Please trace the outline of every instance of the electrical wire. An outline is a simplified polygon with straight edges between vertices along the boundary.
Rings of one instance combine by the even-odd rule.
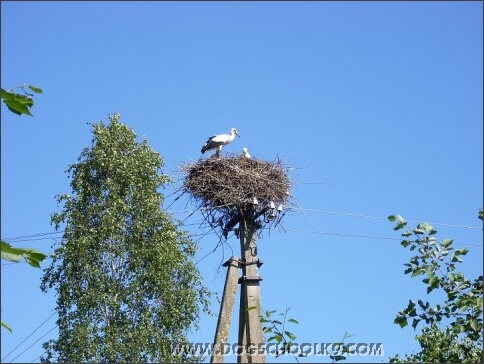
[[[48,352],[44,352],[38,356],[29,363],[34,363],[45,354]]]
[[[347,212],[340,212],[336,211],[305,208],[299,207],[301,208],[291,208],[290,210],[305,212],[315,212],[327,214],[360,218],[382,220],[387,220],[387,217],[370,215],[368,214],[362,214]],[[62,239],[62,236],[46,238],[45,236],[57,234],[63,234],[62,230],[54,232],[48,232],[29,235],[18,236],[3,238],[3,240],[14,243],[14,242],[25,241],[31,241],[55,239]],[[467,229],[482,230],[482,227],[459,224],[436,222],[429,222],[429,224],[457,228]],[[206,207],[200,207],[196,209],[186,210],[173,213],[175,215],[187,213],[190,214],[177,226],[190,226],[181,224],[195,213],[195,212],[204,210]],[[424,220],[405,220],[410,223],[419,223]],[[196,225],[196,223],[192,223],[191,225]]]
[[[322,212],[320,213],[339,215],[346,216],[363,218],[374,219],[385,220],[389,219],[387,217],[359,214],[343,212],[339,212],[326,210],[322,210],[305,208],[298,209],[299,210],[311,212]],[[482,230],[482,227],[472,226],[457,224],[444,223],[436,222],[429,222],[429,224],[434,225],[439,225],[443,226],[460,228],[467,229],[473,229]],[[407,222],[414,223],[419,223],[424,220],[417,221],[419,220],[406,220]]]
[[[38,342],[42,339],[48,334],[52,331],[58,327],[56,326],[54,326],[47,332],[37,340],[28,347],[14,358],[8,363],[11,363],[21,355],[24,353]]]
[[[329,235],[335,236],[350,237],[364,238],[373,239],[390,240],[401,241],[402,239],[390,237],[385,237],[368,235],[358,234],[337,233],[318,231],[310,231],[291,229],[285,229],[286,231],[298,233],[308,233],[312,234]]]
[[[14,237],[3,238],[4,240],[8,240],[13,241],[21,239],[28,239],[33,238],[39,236],[43,236],[57,234],[61,234],[64,232],[55,231],[55,232],[37,233],[36,234],[26,235]]]
[[[291,229],[285,229],[285,231],[300,233],[305,233],[325,235],[329,235],[347,237],[366,238],[370,239],[389,240],[402,241],[402,238],[387,237],[367,235],[362,234],[344,233],[338,233],[318,231],[311,231]],[[458,243],[454,242],[453,244],[455,245],[470,246],[482,246],[482,244],[466,243]]]
[[[43,322],[30,334],[13,349],[6,355],[2,358],[2,362],[9,356],[21,345],[28,339],[38,330],[48,321],[55,315],[55,312],[52,314]]]

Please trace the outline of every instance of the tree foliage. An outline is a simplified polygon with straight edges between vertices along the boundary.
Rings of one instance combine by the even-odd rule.
[[[462,256],[467,254],[468,248],[454,249],[452,239],[444,239],[439,242],[435,237],[437,231],[427,223],[421,223],[414,229],[403,233],[402,246],[418,253],[405,264],[405,274],[409,274],[413,277],[423,276],[422,282],[427,285],[427,295],[436,290],[444,293],[445,301],[434,306],[427,301],[421,300],[409,300],[407,307],[399,312],[394,322],[404,328],[410,320],[414,329],[420,324],[424,324],[422,331],[416,338],[421,347],[421,351],[413,354],[408,354],[403,358],[398,355],[389,361],[394,362],[481,362],[483,353],[483,275],[471,280],[466,278],[462,272],[457,271],[457,264],[464,262]],[[395,230],[406,228],[407,221],[400,216],[390,215],[389,220],[396,223]],[[482,209],[478,215],[482,220]]]
[[[93,124],[92,147],[84,149],[76,163],[70,166],[67,172],[71,178],[72,195],[64,194],[58,196],[58,202],[63,204],[62,212],[52,214],[51,220],[57,230],[64,226],[63,243],[56,245],[52,263],[45,272],[41,286],[44,292],[50,289],[56,289],[59,337],[43,344],[47,354],[42,361],[81,362],[176,362],[193,360],[187,354],[171,353],[172,343],[187,343],[187,330],[197,326],[199,311],[208,308],[208,292],[202,285],[200,276],[192,260],[197,247],[184,232],[178,230],[171,217],[161,210],[163,195],[156,190],[171,180],[160,171],[163,165],[162,157],[150,148],[145,140],[138,142],[133,131],[119,122],[119,114],[114,114],[108,126],[101,122]]]

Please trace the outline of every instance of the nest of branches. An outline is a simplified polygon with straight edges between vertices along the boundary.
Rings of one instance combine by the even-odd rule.
[[[234,227],[241,215],[250,216],[256,220],[260,227],[277,225],[283,216],[290,196],[289,190],[291,184],[288,175],[288,169],[279,159],[274,162],[269,162],[239,155],[227,155],[219,158],[214,157],[204,160],[200,160],[194,164],[187,164],[181,167],[184,173],[183,190],[189,193],[204,215],[208,223],[213,227],[217,225],[223,228],[224,235]]]

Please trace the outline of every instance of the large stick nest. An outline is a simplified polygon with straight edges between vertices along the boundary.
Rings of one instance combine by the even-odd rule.
[[[201,209],[210,225],[219,225],[224,227],[224,236],[231,229],[234,221],[241,213],[246,217],[249,213],[253,218],[262,217],[258,221],[260,227],[270,224],[274,225],[278,223],[284,214],[286,205],[290,196],[290,180],[287,174],[288,168],[278,159],[274,163],[233,154],[218,158],[212,157],[205,160],[200,160],[194,164],[189,163],[181,167],[185,175],[183,186],[184,192],[189,192],[192,198]]]

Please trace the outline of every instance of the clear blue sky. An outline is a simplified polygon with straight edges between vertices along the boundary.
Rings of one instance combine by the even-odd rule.
[[[107,115],[115,112],[165,158],[165,172],[173,176],[180,186],[177,166],[200,158],[200,149],[207,137],[236,127],[242,136],[224,150],[238,153],[246,146],[254,157],[271,160],[281,157],[292,169],[293,195],[304,212],[294,210],[285,215],[282,230],[266,231],[258,243],[262,278],[262,303],[265,308],[282,310],[292,306],[291,315],[301,323],[291,328],[301,342],[330,342],[340,340],[346,330],[354,335],[353,342],[383,342],[385,357],[352,357],[353,362],[389,360],[387,356],[417,350],[412,328],[401,329],[392,323],[396,314],[411,299],[426,298],[423,283],[402,274],[410,254],[398,244],[399,235],[383,217],[398,213],[409,220],[482,227],[476,215],[483,202],[483,2],[13,2],[1,2],[1,86],[6,89],[25,82],[43,88],[44,94],[35,97],[34,118],[13,115],[1,104],[1,237],[6,238],[53,232],[49,215],[59,209],[53,196],[71,191],[65,170],[91,142],[90,122],[108,121]],[[39,288],[42,272],[24,264],[2,265],[2,318],[14,329],[13,334],[1,330],[2,359],[53,313],[55,294],[42,294]],[[470,249],[462,269],[472,278],[482,273],[482,230],[437,224],[438,238],[451,238]],[[232,253],[239,254],[238,242],[233,238],[198,264],[207,286],[221,294],[226,272],[218,268]],[[55,315],[6,359],[24,362],[36,361],[43,352],[40,343],[55,335]],[[194,341],[212,342],[217,317],[202,317],[200,331],[190,334]],[[57,235],[47,235],[25,241],[10,239],[13,244],[49,252]],[[214,248],[218,238],[210,233],[201,239],[197,260]],[[176,218],[185,219],[193,205],[182,199],[170,207]],[[196,214],[187,219],[185,228],[196,235],[208,231],[197,227],[202,215]],[[331,361],[326,357],[306,358],[306,362]],[[219,312],[216,299],[212,311]],[[235,326],[230,337],[236,340]],[[166,206],[174,200],[167,196]]]

